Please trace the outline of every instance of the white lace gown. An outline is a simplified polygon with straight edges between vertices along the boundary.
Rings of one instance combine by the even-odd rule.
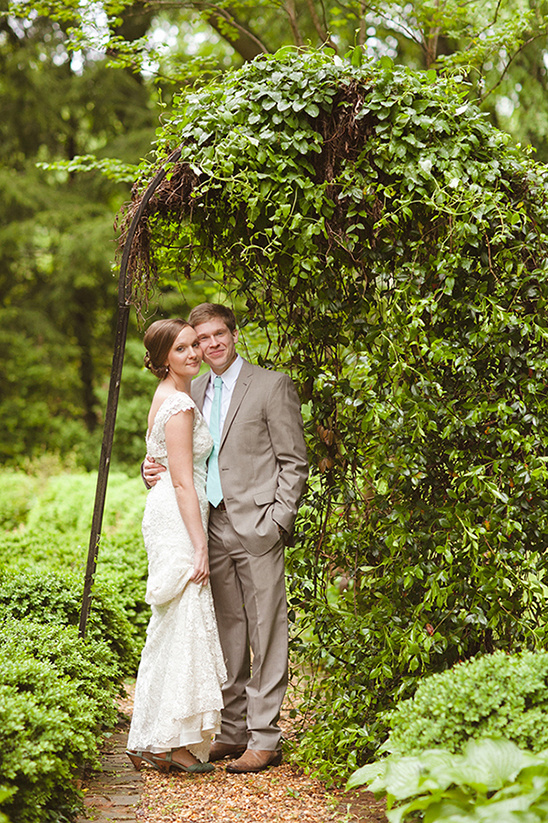
[[[166,398],[158,411],[151,430],[147,435],[147,454],[168,468],[148,493],[142,527],[148,558],[148,576],[146,600],[151,606],[152,612],[137,679],[132,721],[128,739],[128,749],[160,753],[185,745],[201,762],[208,759],[212,736],[219,731],[222,704],[221,684],[227,679],[218,633],[210,587],[189,581],[193,568],[193,548],[178,507],[169,471],[165,441],[165,425],[173,414],[194,409],[193,447],[194,484],[197,492],[204,528],[207,534],[208,504],[205,491],[207,462],[212,446],[212,439],[206,423],[190,397],[181,391]]]

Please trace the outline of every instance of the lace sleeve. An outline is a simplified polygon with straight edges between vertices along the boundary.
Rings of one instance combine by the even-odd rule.
[[[196,407],[194,402],[190,396],[182,392],[177,392],[167,397],[164,401],[157,412],[153,424],[152,429],[146,438],[147,454],[158,462],[166,465],[167,452],[165,442],[165,427],[169,419],[175,414],[181,411],[185,411],[194,410]]]
[[[158,426],[164,429],[166,424],[171,417],[180,411],[186,411],[195,409],[195,404],[191,397],[185,393],[181,392],[177,392],[169,396],[163,403],[157,413],[154,423],[154,427]]]

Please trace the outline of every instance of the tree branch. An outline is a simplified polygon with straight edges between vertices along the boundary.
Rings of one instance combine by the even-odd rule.
[[[336,45],[332,40],[327,30],[322,25],[314,5],[313,0],[307,0],[307,2],[312,22],[321,41],[338,53],[338,49]]]
[[[196,2],[191,4],[195,9],[205,12],[207,16],[207,21],[235,50],[245,61],[249,61],[261,54],[267,54],[271,51],[261,40],[246,27],[239,22],[236,17],[229,9],[221,8],[213,4],[205,2]],[[227,28],[237,32],[235,38],[227,33]]]
[[[512,63],[521,52],[529,45],[540,37],[544,37],[547,32],[541,32],[530,38],[521,45],[520,48],[515,51],[508,61],[497,82],[479,98],[480,102],[484,102],[498,87],[502,82]]]
[[[294,0],[286,0],[285,4],[285,8],[293,34],[294,39],[297,46],[302,46],[304,42],[300,33],[297,22],[297,17]]]

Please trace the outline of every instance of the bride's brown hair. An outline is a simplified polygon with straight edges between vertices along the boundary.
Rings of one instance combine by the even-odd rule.
[[[145,333],[143,342],[147,351],[144,357],[144,364],[154,375],[160,379],[164,379],[167,375],[169,370],[166,362],[168,354],[175,340],[183,328],[191,325],[187,322],[179,318],[157,320],[152,323]]]

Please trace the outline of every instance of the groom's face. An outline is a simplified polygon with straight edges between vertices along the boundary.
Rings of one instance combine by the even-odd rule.
[[[231,332],[224,321],[218,317],[194,326],[202,352],[204,360],[214,373],[219,375],[225,372],[234,361],[237,355],[235,345],[238,339],[238,331]]]

